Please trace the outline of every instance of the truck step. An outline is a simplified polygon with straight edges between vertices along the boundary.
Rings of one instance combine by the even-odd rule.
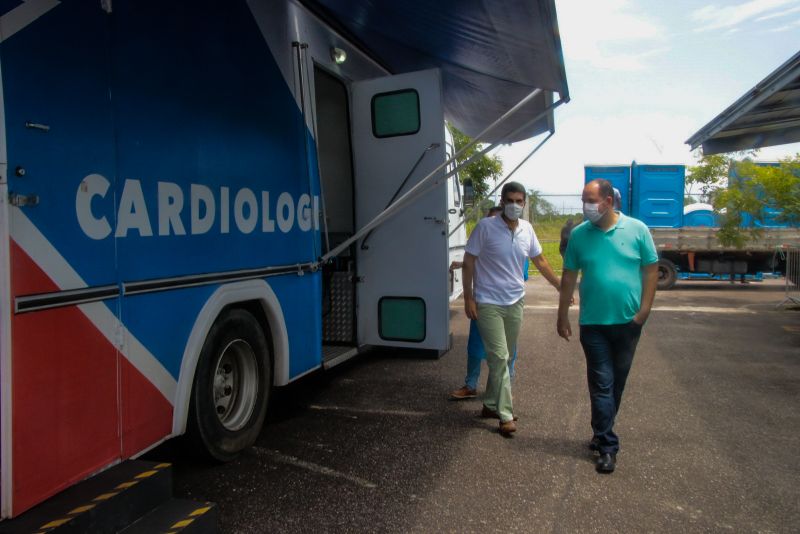
[[[152,511],[130,526],[121,531],[121,534],[145,534],[168,533],[199,534],[215,534],[219,532],[217,526],[218,514],[216,506],[212,503],[191,501],[182,499],[172,499]]]
[[[0,534],[33,533],[116,533],[172,498],[172,477],[171,464],[134,460],[128,460],[69,488],[16,518],[0,523]]]

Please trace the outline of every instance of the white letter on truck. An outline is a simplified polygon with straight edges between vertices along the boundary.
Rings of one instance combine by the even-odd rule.
[[[311,199],[309,195],[303,193],[298,200],[297,215],[299,229],[305,232],[311,230],[312,224],[311,209],[310,205],[311,203]]]
[[[203,185],[191,184],[190,189],[191,215],[191,233],[195,235],[207,233],[213,225],[215,218],[215,202],[212,190],[208,187]],[[201,217],[201,202],[204,206],[205,216]]]
[[[78,188],[76,196],[76,214],[80,226],[86,235],[92,239],[99,240],[103,239],[110,235],[111,231],[111,227],[106,217],[97,218],[93,216],[91,209],[91,203],[94,196],[99,196],[104,198],[108,191],[110,183],[106,178],[99,174],[92,174],[85,177],[81,182]]]
[[[258,210],[257,199],[253,191],[248,188],[242,188],[236,195],[234,203],[234,216],[237,227],[242,233],[247,234],[251,233],[255,228],[258,222]],[[245,217],[244,208],[245,204],[249,207],[247,217]]]
[[[137,229],[141,237],[153,236],[153,234],[141,185],[139,180],[126,179],[120,201],[120,205],[118,211],[118,223],[115,237],[126,237],[129,229]]]
[[[262,232],[268,233],[275,231],[275,222],[270,217],[269,195],[269,191],[262,191]]]
[[[185,229],[180,217],[184,202],[183,193],[178,185],[170,182],[158,182],[158,217],[159,235],[164,236],[169,235],[171,226],[174,235],[186,235]]]
[[[279,229],[284,233],[288,233],[292,228],[294,221],[294,205],[292,197],[288,192],[284,192],[278,198],[276,210],[276,216]]]
[[[229,188],[224,186],[220,188],[220,214],[221,218],[220,223],[220,231],[223,235],[229,233]]]

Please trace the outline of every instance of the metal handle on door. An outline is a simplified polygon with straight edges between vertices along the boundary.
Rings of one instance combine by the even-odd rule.
[[[425,219],[423,220],[435,222],[437,224],[444,224],[444,219],[442,219],[435,217],[431,216],[427,216],[423,218]]]
[[[30,206],[34,206],[38,205],[39,201],[39,195],[22,195],[15,193],[9,193],[9,203],[14,206],[19,207]]]

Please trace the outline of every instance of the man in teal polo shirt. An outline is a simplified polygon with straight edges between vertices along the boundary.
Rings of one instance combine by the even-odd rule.
[[[582,274],[580,289],[580,339],[587,361],[587,378],[591,403],[591,424],[593,432],[590,448],[600,453],[596,466],[597,472],[610,473],[615,469],[620,440],[612,429],[619,410],[623,391],[643,325],[649,316],[656,290],[658,257],[650,232],[642,222],[614,211],[614,189],[608,181],[600,179],[586,184],[582,196],[584,214],[587,220],[573,229],[565,252],[557,327],[558,334],[568,340],[572,333],[568,316],[569,300],[574,291],[579,270]]]

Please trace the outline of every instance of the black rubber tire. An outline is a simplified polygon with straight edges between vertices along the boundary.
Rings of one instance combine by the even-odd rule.
[[[260,433],[266,416],[272,381],[272,357],[268,342],[258,321],[247,311],[240,309],[229,309],[220,315],[211,328],[201,351],[194,379],[187,425],[187,436],[195,454],[224,463],[235,458],[239,452],[253,444]],[[214,382],[218,366],[225,350],[234,344],[244,347],[243,342],[252,350],[257,370],[257,391],[252,409],[240,427],[233,430],[226,428],[217,413],[217,407],[214,395]]]
[[[677,281],[677,269],[674,263],[667,259],[662,258],[658,262],[658,275],[657,290],[668,290],[673,288]]]

